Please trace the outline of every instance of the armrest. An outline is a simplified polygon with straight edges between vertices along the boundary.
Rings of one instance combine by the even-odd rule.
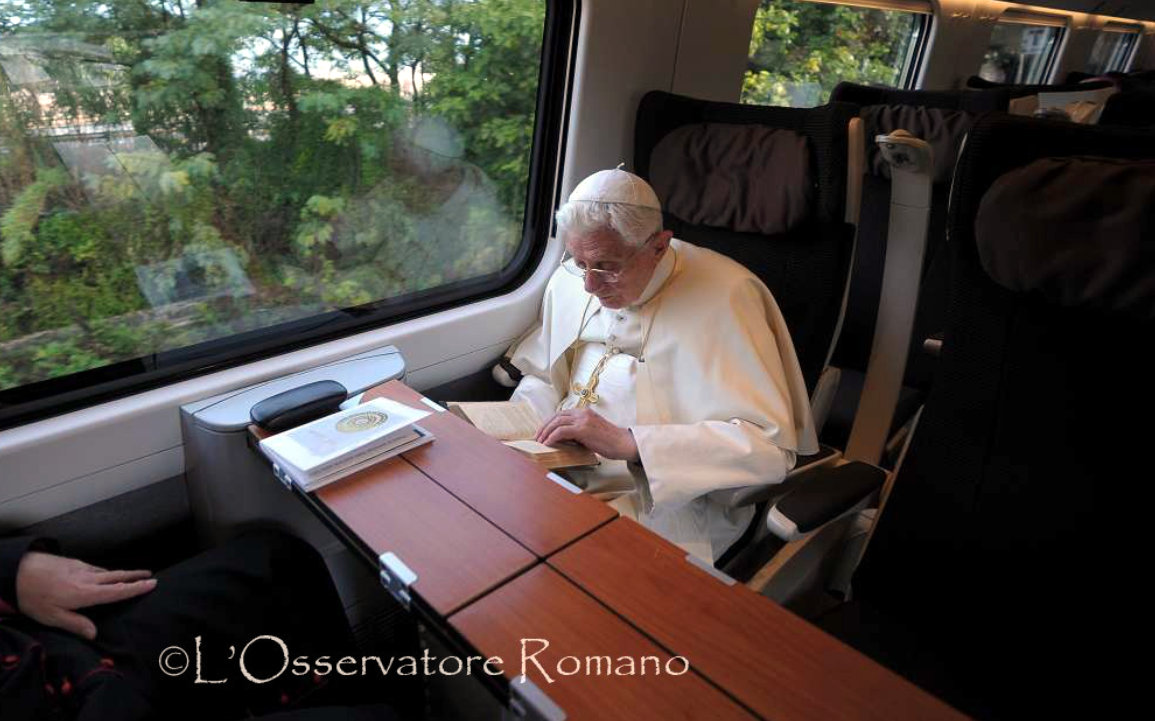
[[[793,541],[854,509],[881,488],[887,477],[887,472],[875,466],[856,461],[841,465],[816,468],[801,479],[796,487],[778,500],[767,516],[767,524],[770,531],[784,540]]]
[[[820,466],[833,462],[841,457],[841,452],[825,445],[821,445],[817,454],[797,457],[795,467],[789,472],[781,483],[770,485],[762,485],[750,486],[734,489],[723,504],[732,509],[764,502],[787,491],[792,487],[792,480]]]

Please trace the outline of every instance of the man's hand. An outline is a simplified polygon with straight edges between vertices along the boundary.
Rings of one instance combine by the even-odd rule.
[[[538,432],[535,440],[546,445],[553,446],[566,441],[577,442],[605,458],[630,461],[639,461],[639,452],[632,434],[629,429],[616,426],[591,409],[584,408],[560,411],[546,421]]]
[[[154,590],[157,582],[148,570],[110,571],[75,560],[33,550],[24,555],[17,569],[16,584],[17,605],[21,613],[44,625],[63,629],[92,641],[96,636],[97,628],[90,619],[75,612],[76,609],[126,600]]]

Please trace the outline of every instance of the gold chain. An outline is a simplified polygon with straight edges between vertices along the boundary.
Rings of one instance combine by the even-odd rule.
[[[600,376],[610,359],[621,352],[616,346],[609,346],[592,371],[585,385],[574,383],[571,390],[579,396],[575,408],[583,408],[599,402],[600,398],[596,391],[600,380]],[[677,271],[678,256],[676,250],[670,248],[674,254],[673,267],[669,275],[651,299],[657,301],[652,313],[639,350],[639,362],[644,362],[644,352],[655,318],[660,307],[662,293]],[[593,299],[591,295],[583,312],[578,334],[578,339],[594,316],[586,317]]]

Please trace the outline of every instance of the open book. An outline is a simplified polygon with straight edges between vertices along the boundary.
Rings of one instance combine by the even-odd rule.
[[[295,484],[305,491],[311,491],[367,467],[433,440],[433,435],[415,423],[430,414],[387,399],[377,399],[321,418],[262,440],[259,448],[272,461],[274,473],[284,482]]]
[[[555,447],[547,446],[533,440],[543,422],[529,404],[523,401],[448,403],[449,410],[490,436],[517,450],[549,470],[581,466],[595,465],[600,463],[595,453],[578,444],[567,444]]]

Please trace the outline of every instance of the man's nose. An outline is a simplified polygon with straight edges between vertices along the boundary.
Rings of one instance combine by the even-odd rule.
[[[598,288],[603,284],[600,273],[587,272],[584,278],[584,288],[586,292],[592,292]]]

